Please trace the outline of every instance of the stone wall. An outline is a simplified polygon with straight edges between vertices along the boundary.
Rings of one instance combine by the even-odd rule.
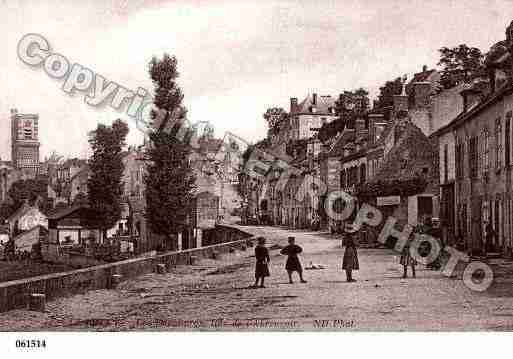
[[[221,237],[231,239],[232,241],[200,248],[153,255],[152,256],[135,258],[118,262],[65,272],[0,283],[0,312],[27,307],[28,297],[31,293],[44,293],[48,301],[58,297],[80,293],[90,290],[109,288],[111,284],[112,274],[121,274],[123,280],[154,271],[157,264],[165,264],[168,270],[178,264],[189,264],[191,256],[207,258],[212,258],[214,252],[223,253],[228,252],[230,248],[241,249],[248,241],[253,242],[251,234],[226,226],[221,226]]]

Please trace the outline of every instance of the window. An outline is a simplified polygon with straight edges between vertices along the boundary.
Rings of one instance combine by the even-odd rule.
[[[346,187],[346,181],[347,173],[345,169],[343,169],[340,173],[340,188],[342,188],[342,189]]]
[[[511,154],[510,143],[510,133],[511,121],[512,113],[511,111],[506,114],[505,135],[505,165],[508,166],[510,165],[510,158]]]
[[[477,178],[478,168],[478,137],[473,137],[469,139],[469,154],[468,158],[469,164],[469,177],[472,178]]]
[[[495,129],[496,155],[496,170],[500,170],[502,166],[502,127],[501,120],[499,117],[497,120],[496,118]]]
[[[487,129],[482,130],[482,137],[483,141],[482,148],[482,170],[483,176],[486,176],[490,167],[490,162],[489,133]]]
[[[462,179],[464,176],[464,143],[461,141],[457,139],[456,141],[455,156],[455,172],[456,179]]]
[[[460,204],[458,232],[459,235],[465,237],[467,236],[467,207],[466,203],[462,203],[464,204]]]
[[[444,175],[443,173],[444,179],[444,183],[447,183],[448,181],[448,144],[445,144],[444,147]]]
[[[360,182],[361,184],[365,183],[366,179],[366,166],[365,164],[361,164],[360,167]]]

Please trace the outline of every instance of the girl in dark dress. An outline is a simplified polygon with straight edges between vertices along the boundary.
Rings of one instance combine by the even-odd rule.
[[[407,274],[408,266],[411,266],[412,273],[413,279],[414,277],[415,279],[416,275],[415,267],[417,263],[415,259],[411,256],[410,252],[410,248],[412,240],[410,239],[406,244],[403,249],[400,259],[400,263],[403,267],[403,278],[407,278]]]
[[[353,239],[353,234],[346,234],[345,245],[345,253],[344,251],[342,269],[345,269],[347,282],[356,282],[356,280],[352,278],[352,270],[359,270],[359,265],[357,253],[356,245]]]
[[[299,275],[301,283],[307,283],[303,278],[302,272],[303,273],[301,264],[299,259],[298,254],[302,252],[302,248],[295,244],[295,237],[289,237],[288,240],[289,245],[283,248],[280,253],[288,256],[286,263],[285,269],[286,269],[289,277],[289,281],[292,285],[293,282],[292,277],[293,272],[297,271]]]
[[[260,288],[265,288],[264,283],[264,278],[270,276],[268,265],[270,259],[268,250],[265,246],[266,239],[262,237],[258,238],[258,243],[255,249],[256,266],[255,269],[255,282],[254,287],[258,287],[259,280],[261,281]]]

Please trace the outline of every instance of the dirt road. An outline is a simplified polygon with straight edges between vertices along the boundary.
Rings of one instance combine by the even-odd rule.
[[[47,303],[47,313],[40,313],[18,310],[0,314],[0,330],[42,330],[55,331],[78,330],[330,330],[509,330],[513,329],[512,276],[504,274],[489,291],[482,293],[473,292],[464,286],[461,280],[445,278],[440,273],[419,267],[417,278],[402,279],[397,254],[385,249],[359,249],[360,271],[355,273],[356,283],[346,283],[341,267],[342,249],[339,240],[326,235],[265,228],[271,250],[271,277],[267,280],[265,289],[249,289],[253,281],[253,249],[232,253],[218,260],[203,260],[193,266],[179,266],[166,275],[149,274],[124,282],[115,290],[100,290],[57,300]],[[286,243],[286,237],[293,233],[304,250],[302,257],[303,265],[308,266],[310,262],[324,265],[326,269],[305,271],[306,284],[289,284],[284,267],[285,257],[279,255],[279,248]]]

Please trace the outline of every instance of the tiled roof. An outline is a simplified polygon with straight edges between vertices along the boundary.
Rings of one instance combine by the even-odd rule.
[[[505,96],[513,93],[513,84],[506,84],[501,88],[497,91],[483,99],[481,102],[477,103],[471,108],[468,111],[460,113],[457,117],[444,126],[440,128],[429,136],[434,137],[444,134],[449,131],[454,127],[455,127],[476,115],[477,115],[483,110],[494,104]]]
[[[412,79],[409,83],[409,84],[413,84],[415,82],[423,82],[428,80],[429,76],[431,76],[436,71],[435,69],[431,69],[431,70],[424,71],[417,73],[415,73]]]
[[[333,97],[329,96],[323,96],[317,95],[317,102],[314,106],[314,96],[310,93],[297,107],[291,114],[303,114],[312,113],[311,108],[313,107],[317,108],[315,114],[322,115],[333,115],[333,113],[330,109],[335,108],[335,101],[336,101]]]
[[[7,218],[7,222],[11,222],[14,219],[22,216],[31,209],[32,209],[32,206],[29,205],[25,202],[22,206],[15,211],[12,215]]]
[[[396,123],[391,130],[397,130],[399,126],[404,126],[397,142],[387,155],[381,168],[371,183],[385,179],[388,181],[399,180],[407,180],[424,175],[418,172],[419,166],[428,167],[431,175],[433,179],[438,168],[437,159],[438,154],[429,139],[424,135],[422,131],[409,120],[404,120]]]
[[[89,207],[81,204],[76,204],[78,205],[73,205],[65,208],[59,209],[56,210],[49,213],[48,216],[49,219],[60,219],[69,215],[77,210],[82,209],[89,209]]]

